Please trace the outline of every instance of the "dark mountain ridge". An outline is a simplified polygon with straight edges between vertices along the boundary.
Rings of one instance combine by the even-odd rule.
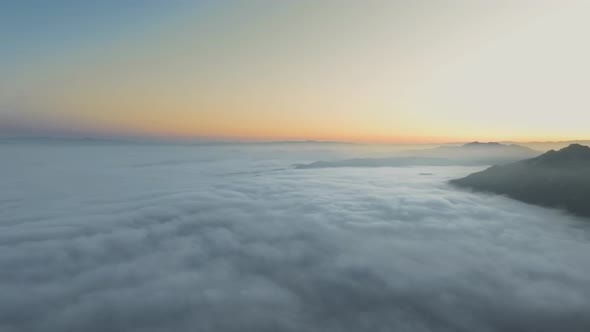
[[[590,167],[590,147],[578,144],[571,144],[571,145],[558,151],[552,150],[536,158],[524,161],[525,164],[542,166],[547,167]]]
[[[540,156],[501,166],[493,166],[483,171],[475,173],[460,179],[452,180],[451,183],[458,186],[470,188],[474,190],[490,192],[500,194],[528,203],[549,207],[561,208],[578,215],[590,217],[590,147],[577,144],[573,144],[558,151],[552,150]]]

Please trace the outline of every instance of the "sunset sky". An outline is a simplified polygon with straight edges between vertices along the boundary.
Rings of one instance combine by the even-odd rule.
[[[237,1],[54,1],[3,1],[0,5],[0,129],[15,135],[65,134],[249,140],[306,139],[375,142],[438,142],[478,140],[557,140],[590,138],[590,1],[483,1]]]

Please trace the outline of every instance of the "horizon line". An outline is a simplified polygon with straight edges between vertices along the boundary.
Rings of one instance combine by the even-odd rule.
[[[131,143],[143,143],[198,144],[339,144],[372,145],[457,145],[478,142],[478,143],[527,144],[560,144],[567,143],[586,142],[590,143],[590,138],[555,140],[484,140],[480,139],[449,141],[390,141],[348,140],[297,139],[248,138],[240,137],[165,137],[121,135],[122,136],[90,135],[36,135],[20,136],[16,135],[14,136],[0,136],[0,140],[63,140],[82,141],[86,140],[103,141],[119,141]]]

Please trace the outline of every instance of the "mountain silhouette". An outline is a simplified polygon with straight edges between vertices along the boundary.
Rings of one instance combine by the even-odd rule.
[[[528,203],[549,207],[561,208],[578,215],[590,217],[590,147],[577,144],[572,144],[558,151],[552,150],[540,156],[501,166],[493,166],[483,171],[475,173],[460,179],[452,180],[451,183],[458,186],[470,188],[474,190],[490,192],[500,194]]]
[[[503,164],[512,162],[539,155],[541,153],[526,147],[513,144],[509,145],[493,142],[488,143],[472,142],[459,146],[444,146],[428,149],[403,151],[395,156],[382,158],[359,158],[331,161],[318,161],[308,164],[298,164],[294,166],[299,169],[318,168],[345,167],[393,167],[416,166],[473,166]]]
[[[538,156],[540,152],[534,150],[524,146],[513,144],[503,144],[496,142],[483,143],[475,141],[458,146],[442,146],[430,149],[416,150],[406,151],[403,155],[436,158],[443,158],[457,160],[475,161],[479,164],[485,164],[489,165],[509,163]]]

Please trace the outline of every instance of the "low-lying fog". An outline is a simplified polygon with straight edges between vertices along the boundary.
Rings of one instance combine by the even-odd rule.
[[[211,145],[206,146],[0,143],[0,331],[86,331],[426,331],[590,331],[590,222],[554,210],[528,205],[504,197],[460,191],[445,182],[485,168],[456,166],[295,169],[292,164],[360,157],[388,156],[384,148],[312,144]]]

